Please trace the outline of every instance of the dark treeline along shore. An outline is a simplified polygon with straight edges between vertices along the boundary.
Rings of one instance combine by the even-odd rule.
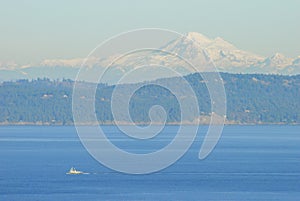
[[[300,75],[293,76],[250,74],[235,74],[221,73],[225,86],[227,101],[227,122],[239,124],[300,124]],[[55,81],[44,78],[35,80],[23,80],[4,82],[0,84],[0,124],[4,125],[13,124],[44,124],[69,125],[73,124],[72,107],[72,93],[74,81],[70,80],[57,80]],[[152,84],[143,87],[136,91],[130,102],[130,113],[134,122],[139,123],[146,123],[150,121],[148,113],[150,108],[154,105],[160,105],[164,107],[167,115],[167,122],[171,124],[180,121],[181,117],[179,104],[174,95],[162,87]],[[197,118],[200,123],[208,123],[211,112],[211,103],[206,86],[200,75],[196,73],[185,77],[193,88],[197,96],[201,113],[200,118],[192,116],[185,120],[188,123],[195,123]],[[97,89],[95,106],[99,123],[110,124],[114,121],[111,111],[111,98],[112,92],[115,86],[111,86],[104,84],[99,84]],[[176,83],[178,78],[161,79],[155,82]],[[124,93],[131,85],[122,85]]]

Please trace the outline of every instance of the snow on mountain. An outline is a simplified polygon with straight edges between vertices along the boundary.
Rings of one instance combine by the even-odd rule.
[[[209,45],[211,43],[211,39],[210,39],[202,34],[195,32],[188,32],[185,36],[186,38],[197,42],[199,45],[204,47]],[[185,40],[184,36],[183,38],[181,38],[184,42]]]
[[[167,72],[159,72],[152,69],[160,65],[172,68],[185,75],[190,72],[182,70],[182,66],[187,64],[182,59],[175,56],[178,55],[204,68],[196,69],[199,71],[206,71],[204,64],[210,59],[220,71],[234,73],[266,73],[289,74],[300,74],[300,56],[294,59],[285,56],[279,53],[267,58],[255,54],[238,48],[227,41],[219,37],[212,39],[206,36],[196,32],[190,32],[183,36],[171,41],[166,41],[166,44],[159,48],[163,51],[174,53],[173,55],[156,51],[144,51],[131,54],[116,60],[120,55],[116,54],[109,57],[90,57],[87,59],[82,58],[66,59],[47,59],[38,64],[31,64],[20,66],[13,62],[0,62],[0,81],[20,78],[24,78],[25,75],[33,78],[37,77],[64,78],[74,79],[81,65],[85,60],[85,67],[93,68],[92,74],[110,65],[110,69],[107,73],[109,79],[116,80],[124,74],[137,67],[151,65],[152,71],[145,70],[138,72],[144,76],[136,76],[139,82],[138,78],[142,78],[146,75],[154,75],[150,78],[154,79],[157,73],[161,77],[168,77],[173,76]]]
[[[299,66],[300,68],[300,56],[299,56],[294,60],[292,65],[295,66]]]
[[[293,64],[293,59],[291,58],[285,57],[283,54],[277,53],[276,54],[270,57],[266,58],[262,64],[262,67],[270,67],[281,68],[281,69],[288,66]]]
[[[292,63],[290,66],[284,68],[283,72],[281,73],[286,74],[290,74],[288,75],[296,74],[300,74],[300,56],[298,56]]]
[[[239,49],[230,43],[219,37],[214,39],[210,39],[203,35],[195,32],[191,32],[186,34],[186,38],[182,37],[174,41],[166,46],[165,49],[172,51],[178,52],[185,51],[194,52],[201,51],[200,48],[206,51],[211,59],[220,70],[229,70],[238,67],[238,68],[243,67],[243,68],[247,67],[254,66],[263,61],[265,59],[258,55],[248,52]],[[197,50],[188,48],[193,42],[199,44],[200,49]],[[197,56],[197,52],[192,55]]]
[[[7,70],[14,69],[18,67],[18,63],[17,65],[14,61],[7,61],[5,62],[0,62],[0,70]]]
[[[81,58],[65,59],[46,59],[41,62],[38,66],[46,66],[50,67],[57,66],[74,67],[80,67],[83,63],[84,61],[86,66],[91,66],[98,62],[99,62],[99,58],[93,57],[89,57],[86,61],[85,58]]]

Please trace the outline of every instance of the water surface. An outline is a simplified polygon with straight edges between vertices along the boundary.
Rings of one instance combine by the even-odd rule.
[[[209,157],[204,160],[198,160],[198,153],[207,127],[201,127],[197,138],[188,152],[179,160],[167,169],[156,173],[145,175],[130,175],[116,172],[107,168],[96,161],[90,156],[80,142],[74,127],[47,127],[17,126],[13,127],[4,126],[0,128],[0,200],[18,201],[47,200],[72,200],[76,201],[91,200],[298,200],[300,196],[300,126],[227,126],[216,148]],[[116,127],[105,126],[105,131],[114,144],[125,150],[137,153],[145,153],[162,148],[169,143],[179,127],[173,126],[166,127],[160,135],[149,141],[142,141],[130,139],[120,133]],[[68,175],[64,174],[73,166],[91,174],[87,175]]]

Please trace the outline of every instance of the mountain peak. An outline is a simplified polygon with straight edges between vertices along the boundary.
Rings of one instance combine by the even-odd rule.
[[[277,53],[279,52],[276,53],[272,56],[270,57],[273,59],[282,59],[286,58],[285,55],[284,55],[281,53]]]
[[[224,47],[224,48],[226,47],[230,49],[235,49],[236,47],[232,44],[228,42],[222,38],[221,37],[217,37],[213,40],[214,44],[215,45],[220,47]]]
[[[212,41],[209,38],[202,34],[197,32],[188,32],[186,35],[187,38],[194,41],[201,43],[209,43]]]
[[[273,56],[269,57],[264,61],[264,65],[267,66],[272,67],[276,67],[276,66],[280,68],[282,68],[292,64],[293,60],[293,59],[287,57],[281,53],[275,53]]]
[[[219,37],[217,37],[214,39],[215,41],[224,42],[225,41],[226,42],[223,38]]]

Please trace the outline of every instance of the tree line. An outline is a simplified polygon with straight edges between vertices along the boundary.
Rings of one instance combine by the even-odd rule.
[[[235,74],[221,73],[225,88],[227,101],[227,120],[237,123],[300,123],[300,75],[292,76],[253,74]],[[52,80],[45,78],[44,79],[28,80],[22,80],[0,83],[0,123],[5,124],[23,123],[60,124],[64,125],[73,123],[72,106],[72,94],[74,81],[70,80]],[[130,114],[133,121],[146,123],[150,121],[149,114],[150,108],[154,105],[161,105],[165,110],[167,117],[167,123],[177,122],[181,120],[180,104],[174,95],[169,90],[154,84],[161,82],[172,85],[178,82],[178,78],[164,78],[156,81],[137,90],[130,100],[129,109]],[[99,84],[96,91],[95,104],[97,118],[100,123],[112,123],[114,119],[111,110],[111,103],[112,93],[115,87],[104,84]],[[199,73],[195,73],[186,76],[185,78],[193,89],[197,97],[200,110],[200,115],[208,117],[211,113],[211,103],[208,91],[205,83]],[[121,86],[125,94],[134,84],[125,84]],[[192,121],[197,117],[191,111],[191,116],[187,117],[186,121]],[[89,87],[89,83],[83,83],[83,86]]]

